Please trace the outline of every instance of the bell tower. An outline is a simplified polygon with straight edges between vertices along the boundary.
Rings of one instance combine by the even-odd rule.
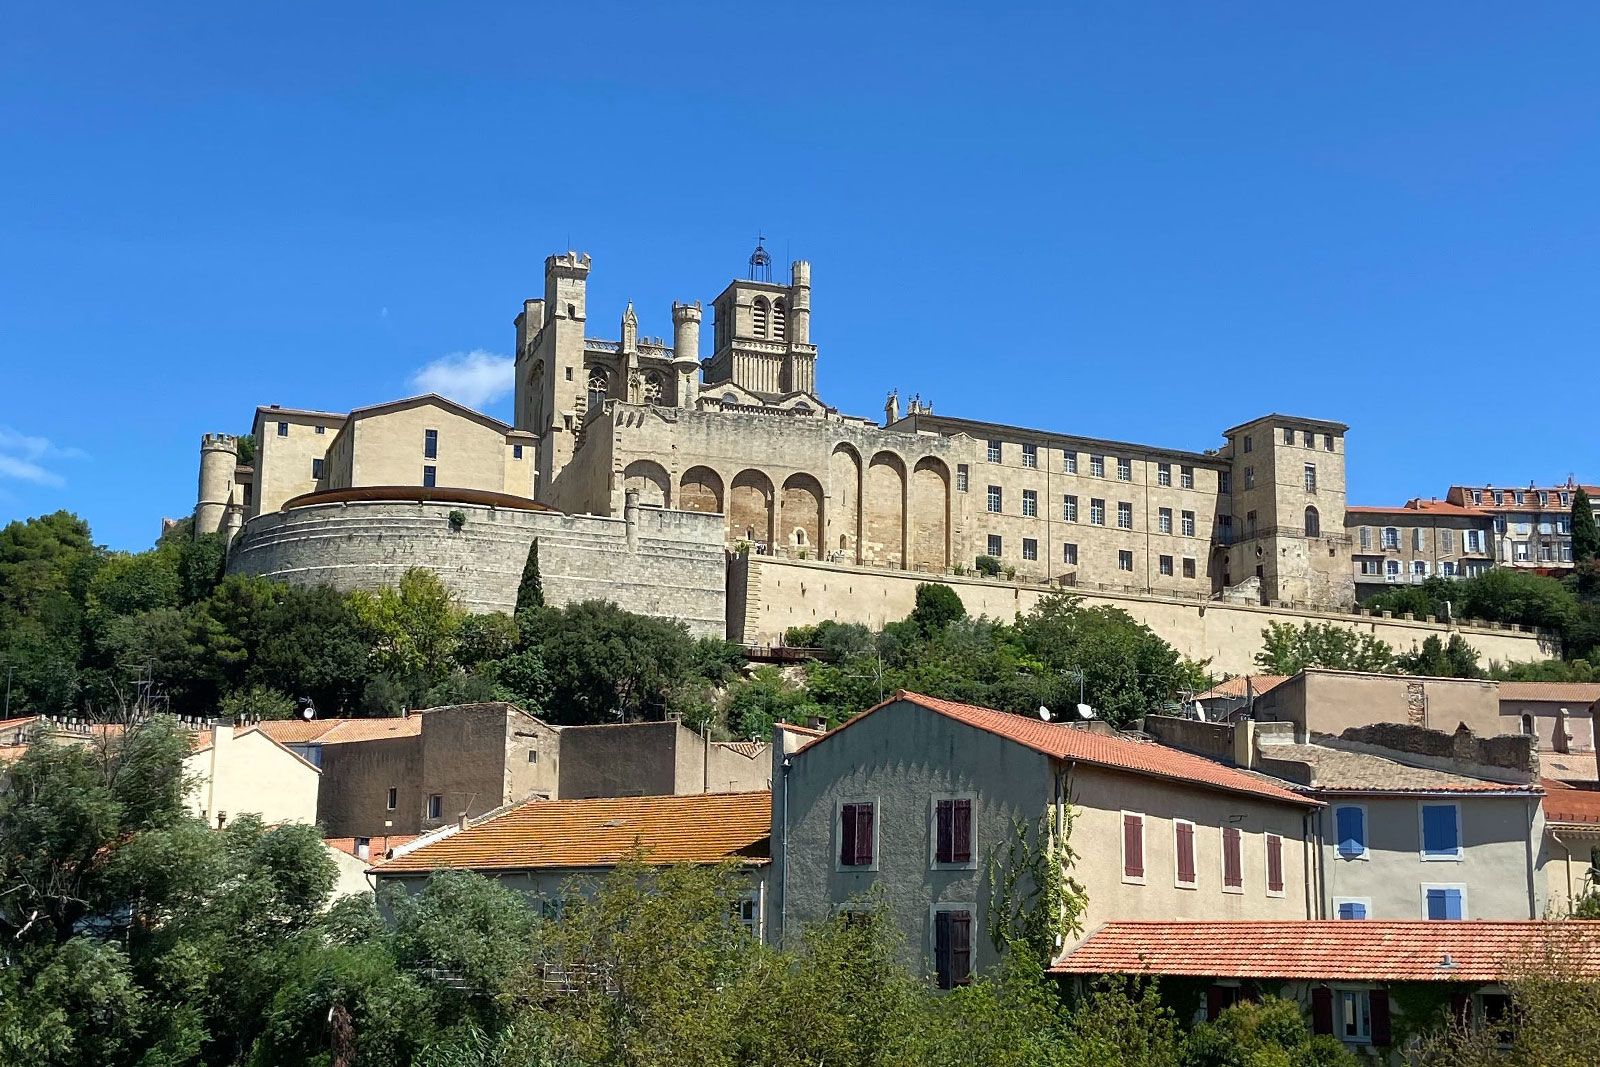
[[[810,343],[810,263],[799,259],[792,264],[789,285],[771,282],[771,257],[760,242],[749,259],[749,278],[732,282],[713,302],[713,353],[705,372],[706,387],[729,382],[756,394],[774,398],[798,392],[815,394],[816,347]]]
[[[538,437],[538,480],[536,494],[541,496],[573,455],[587,382],[584,366],[584,331],[586,319],[586,282],[592,262],[589,255],[571,251],[545,259],[543,299],[525,301],[523,312],[516,319],[516,341],[514,422],[517,429],[529,431]]]

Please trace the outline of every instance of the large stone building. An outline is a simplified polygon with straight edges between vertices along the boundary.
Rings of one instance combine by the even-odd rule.
[[[1527,487],[1486,485],[1482,487],[1456,485],[1449,488],[1446,499],[1449,503],[1484,512],[1493,517],[1496,559],[1503,565],[1559,573],[1572,567],[1574,561],[1571,534],[1571,511],[1579,484],[1570,476],[1565,484],[1540,486],[1530,483]],[[1582,486],[1590,498],[1600,496],[1600,486]]]

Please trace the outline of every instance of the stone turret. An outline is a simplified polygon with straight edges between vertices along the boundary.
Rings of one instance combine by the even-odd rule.
[[[677,407],[693,407],[697,400],[699,383],[699,335],[702,312],[700,301],[690,304],[680,304],[675,301],[671,309],[674,326],[673,367],[677,381]]]
[[[809,344],[809,327],[811,288],[810,262],[803,260],[797,260],[792,263],[791,295],[789,313],[789,339],[795,343]]]
[[[234,476],[238,463],[238,444],[236,436],[225,434],[205,434],[202,439],[197,502],[194,517],[194,531],[196,536],[217,532],[222,528],[233,499]]]

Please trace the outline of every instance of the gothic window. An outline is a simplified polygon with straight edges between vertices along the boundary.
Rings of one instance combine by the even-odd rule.
[[[602,371],[597,370],[591,372],[588,382],[587,404],[590,411],[603,406],[609,395],[609,385],[607,375]]]
[[[786,323],[785,318],[785,301],[781,298],[776,298],[772,305],[772,337],[777,340],[783,340],[785,336]]]
[[[643,403],[650,405],[660,405],[663,401],[663,380],[659,373],[652,371],[645,373],[642,391]]]
[[[1315,538],[1320,537],[1320,518],[1316,507],[1306,507],[1304,514],[1305,536],[1309,538]]]
[[[757,297],[754,302],[752,310],[753,322],[753,335],[758,338],[764,338],[769,335],[770,321],[770,306],[765,297]]]

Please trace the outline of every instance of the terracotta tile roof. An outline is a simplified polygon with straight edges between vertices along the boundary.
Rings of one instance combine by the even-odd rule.
[[[366,859],[382,858],[384,850],[395,848],[410,842],[420,835],[413,834],[393,834],[384,836],[379,836],[365,839],[369,844],[369,855]],[[356,847],[357,838],[351,837],[342,838],[325,838],[323,843],[329,847],[358,858],[363,858],[358,855]]]
[[[1059,760],[1068,760],[1266,798],[1304,806],[1321,806],[1321,802],[1233,768],[1150,741],[1100,733],[1083,728],[1047,722],[1020,715],[930,697],[906,691],[897,691],[893,698],[866,711],[825,736],[807,743],[798,751],[832,740],[868,715],[895,702],[904,701],[1008,739]]]
[[[418,714],[403,717],[324,719],[306,721],[293,719],[264,721],[253,727],[282,744],[303,744],[315,742],[331,744],[420,735],[422,722]]]
[[[774,723],[774,728],[815,738],[820,738],[828,732],[781,721]]]
[[[1569,702],[1580,707],[1573,710],[1580,710],[1600,699],[1600,683],[1525,682],[1504,681],[1498,683],[1499,697],[1502,701],[1532,701]]]
[[[713,746],[728,751],[736,753],[750,759],[755,759],[766,753],[768,747],[765,743],[753,741],[735,741],[733,742],[713,742]]]
[[[1373,753],[1351,751],[1314,744],[1273,743],[1262,745],[1260,750],[1263,760],[1282,759],[1310,765],[1312,775],[1311,788],[1333,792],[1501,793],[1538,794],[1542,788],[1537,784],[1500,782],[1467,775],[1411,765]]]
[[[1465,517],[1492,518],[1492,514],[1486,511],[1443,501],[1413,499],[1403,506],[1398,507],[1386,506],[1350,506],[1346,508],[1346,516],[1368,514],[1393,515],[1411,515],[1426,514]]]
[[[1227,679],[1196,697],[1197,700],[1228,698],[1243,699],[1246,695],[1246,684],[1247,678],[1255,695],[1259,696],[1269,691],[1292,676],[1272,675],[1242,675]]]
[[[1547,794],[1543,801],[1544,814],[1548,824],[1594,825],[1600,828],[1600,790],[1590,789],[1577,789],[1558,781],[1546,780]]]
[[[768,854],[771,817],[771,792],[757,792],[553,801],[531,800],[375,867],[381,875],[427,872],[445,867],[481,870],[606,867],[642,850],[646,861],[655,864],[712,863],[735,857],[764,861]]]
[[[1600,765],[1597,765],[1597,756],[1596,752],[1570,753],[1561,753],[1541,751],[1539,756],[1542,772],[1549,778],[1565,781],[1594,782],[1600,778]]]
[[[1108,922],[1050,969],[1055,974],[1151,974],[1227,978],[1484,982],[1499,980],[1543,960],[1547,945],[1591,977],[1600,977],[1600,920],[1520,921],[1245,920],[1200,922]],[[1440,966],[1447,955],[1453,965]]]

